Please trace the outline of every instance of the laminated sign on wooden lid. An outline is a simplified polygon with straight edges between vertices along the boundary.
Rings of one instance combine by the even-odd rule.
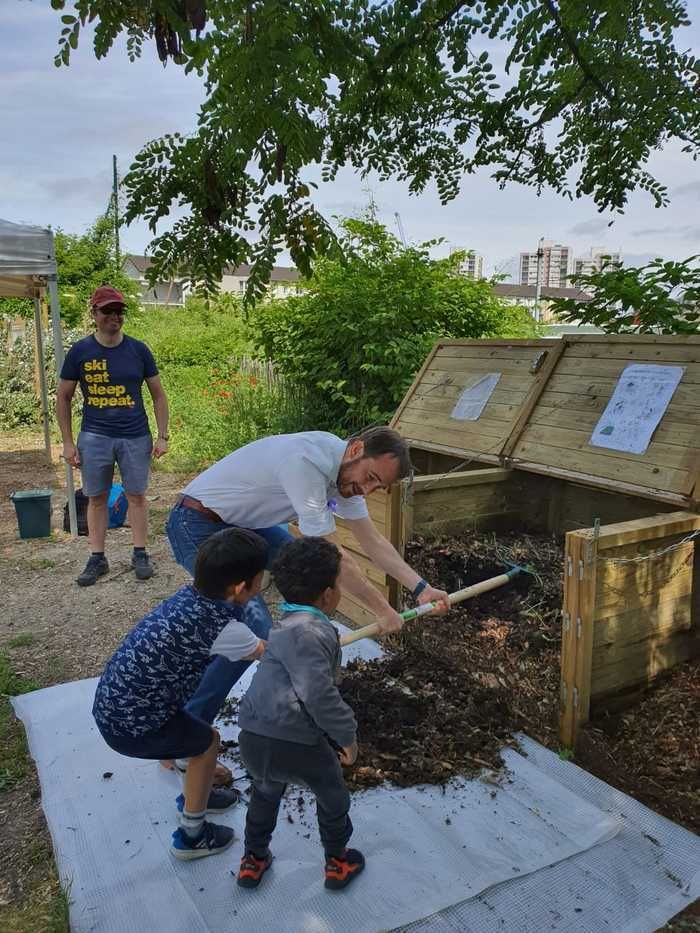
[[[700,337],[626,336],[569,337],[557,364],[542,391],[522,431],[507,450],[511,466],[662,501],[692,506],[699,496],[698,482],[700,467]]]
[[[563,348],[560,340],[484,340],[470,341],[444,340],[435,345],[392,420],[392,426],[417,447],[488,463],[499,463],[506,443],[515,429],[525,420]]]

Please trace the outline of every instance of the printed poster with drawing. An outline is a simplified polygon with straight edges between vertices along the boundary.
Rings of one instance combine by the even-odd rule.
[[[488,373],[463,389],[453,409],[450,417],[457,420],[465,420],[474,421],[479,418],[500,379],[501,373]]]
[[[624,369],[603,414],[593,432],[590,441],[590,445],[640,455],[646,451],[655,430],[660,422],[685,371],[685,367],[648,364],[631,364]]]

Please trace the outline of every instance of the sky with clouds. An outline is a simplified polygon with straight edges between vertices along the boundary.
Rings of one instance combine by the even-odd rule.
[[[130,64],[122,43],[98,63],[86,34],[68,69],[53,64],[60,24],[60,16],[49,8],[48,0],[0,0],[0,216],[7,220],[59,227],[80,233],[106,208],[111,191],[112,155],[116,153],[122,173],[145,142],[169,131],[193,129],[203,93],[201,82],[171,64],[164,68],[149,45],[140,60]],[[513,185],[502,191],[484,174],[466,177],[459,197],[442,207],[434,189],[414,198],[401,183],[365,180],[346,170],[333,184],[322,186],[316,202],[326,215],[356,214],[367,201],[369,185],[383,221],[396,233],[395,213],[399,212],[407,240],[418,242],[444,236],[443,254],[451,248],[471,248],[484,255],[487,272],[514,272],[519,251],[536,248],[540,236],[570,245],[581,256],[593,245],[622,250],[628,264],[641,263],[656,255],[680,260],[700,251],[700,163],[694,163],[675,146],[654,155],[651,170],[670,188],[671,205],[656,210],[649,195],[635,192],[623,217],[617,217],[612,228],[588,198],[570,202],[548,191],[539,197],[533,190]],[[145,224],[135,223],[122,231],[123,250],[142,254],[150,239]],[[690,0],[688,6],[693,26],[685,31],[679,44],[700,54],[700,0]]]

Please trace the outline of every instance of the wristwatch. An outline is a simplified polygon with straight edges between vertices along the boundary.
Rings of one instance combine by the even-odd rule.
[[[424,590],[428,585],[427,581],[421,579],[416,586],[412,592],[413,599],[417,599]]]

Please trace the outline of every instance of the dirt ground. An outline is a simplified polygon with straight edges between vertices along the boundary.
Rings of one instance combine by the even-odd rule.
[[[87,539],[72,540],[62,529],[64,468],[55,448],[53,465],[46,464],[40,438],[0,438],[0,577],[5,600],[0,626],[0,652],[6,656],[16,674],[42,687],[100,674],[104,663],[128,629],[149,609],[176,589],[188,577],[172,560],[163,530],[165,518],[186,477],[156,471],[149,490],[151,535],[150,551],[158,572],[150,581],[136,581],[129,567],[131,544],[129,528],[109,531],[107,549],[111,572],[95,586],[81,590],[73,583],[87,556]],[[38,781],[32,766],[29,777],[14,788],[0,792],[0,822],[3,826],[3,845],[0,849],[0,928],[3,924],[3,910],[24,904],[27,899],[50,895],[54,877],[51,842],[42,813]],[[50,539],[19,540],[14,509],[8,497],[12,490],[53,487],[53,531]],[[632,780],[625,786],[619,766],[634,747],[634,725],[626,730],[613,730],[622,744],[616,744],[606,732],[592,729],[590,761],[610,758],[614,764],[600,776],[630,793],[641,790]],[[541,692],[519,707],[511,725],[556,748],[554,729],[544,725],[551,720],[549,704],[556,704],[556,685],[551,698],[548,680]],[[520,646],[525,665],[557,652],[555,629],[540,606],[540,618],[545,619],[532,643]],[[481,671],[479,687],[484,697],[490,692],[497,706],[511,672],[493,667]],[[700,910],[697,903],[664,929],[678,933],[700,932]],[[639,798],[663,813],[664,774],[651,774],[658,796],[653,800],[653,786],[646,800],[643,787]],[[484,646],[496,645],[505,635],[485,619],[478,626]],[[674,692],[664,701],[665,725],[660,737],[663,743],[669,726],[678,716]],[[483,729],[483,757],[490,763],[499,733]],[[681,800],[680,809],[668,815],[688,824]],[[544,695],[544,707],[538,719],[533,711]],[[405,685],[407,671],[402,667],[399,688]],[[698,678],[688,682],[689,689],[697,689]],[[688,767],[692,767],[692,754],[688,753]],[[448,588],[456,581],[443,580]],[[693,781],[690,772],[682,780]]]

